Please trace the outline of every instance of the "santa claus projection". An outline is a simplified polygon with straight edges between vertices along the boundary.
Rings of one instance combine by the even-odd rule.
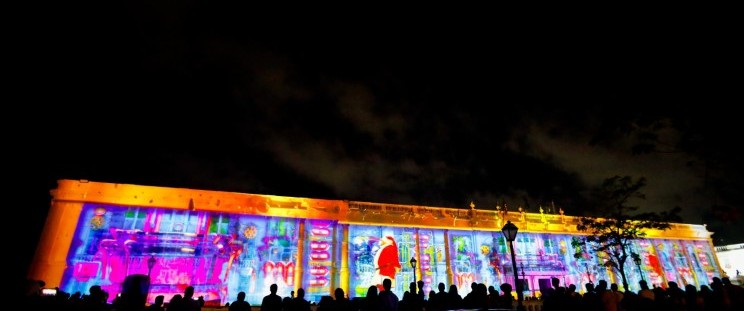
[[[374,262],[376,270],[376,274],[374,280],[379,287],[381,287],[382,281],[387,278],[394,282],[396,273],[400,270],[401,267],[398,256],[398,250],[397,245],[393,237],[389,236],[384,236],[379,241],[379,250],[375,253]]]

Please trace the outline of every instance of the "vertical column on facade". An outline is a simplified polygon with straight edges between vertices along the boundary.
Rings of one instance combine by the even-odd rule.
[[[700,283],[697,276],[697,272],[696,272],[692,263],[691,256],[688,251],[687,249],[687,245],[686,245],[681,242],[685,242],[689,243],[689,241],[680,241],[683,253],[688,264],[688,268],[690,271],[696,288],[699,288],[701,284]]]
[[[208,233],[208,224],[207,219],[209,213],[202,211],[196,212],[197,221],[195,231],[196,236],[203,235],[200,242],[206,240]],[[200,256],[194,256],[194,263],[192,271],[190,275],[190,283],[192,284],[196,282],[195,278],[198,274],[198,270],[201,265],[202,261],[208,262],[208,259]],[[227,269],[229,270],[236,258],[239,254],[231,251],[230,257],[228,263]],[[226,273],[225,278],[225,282],[229,278]]]
[[[419,278],[419,279],[423,280],[423,278],[421,266],[422,260],[421,262],[420,250],[420,248],[419,228],[414,228],[415,248],[415,257],[418,263],[416,266],[416,274]],[[414,279],[414,283],[418,281]]]
[[[340,286],[344,291],[348,295],[350,295],[349,281],[350,279],[349,264],[349,242],[349,224],[341,224],[342,232],[341,253]]]
[[[302,276],[304,272],[304,262],[305,238],[306,234],[305,229],[306,228],[305,219],[298,219],[298,231],[297,254],[296,263],[295,267],[294,284],[294,291],[297,292],[299,288],[303,287],[302,280]]]
[[[445,242],[444,240],[445,254],[446,268],[447,280],[450,285],[454,284],[454,277],[453,272],[451,267],[450,244],[449,234],[449,230],[444,230],[444,236]]]
[[[659,265],[661,269],[662,272],[661,275],[664,288],[668,283],[666,276],[665,266],[663,262],[662,263],[660,259],[661,257],[656,246],[656,241],[654,240],[649,240],[653,249],[653,250],[656,255],[657,259],[659,259]]]
[[[332,226],[332,234],[331,251],[332,255],[331,258],[338,258],[339,254],[338,239],[338,225],[337,223]],[[330,270],[330,281],[329,292],[328,294],[332,297],[334,297],[334,292],[338,285],[338,279],[337,281],[338,274],[338,270],[337,266],[332,264]]]
[[[61,285],[62,277],[67,266],[66,261],[73,237],[82,211],[83,203],[79,202],[69,202],[53,201],[44,226],[28,276],[29,278],[39,280],[44,280],[47,287],[56,287]]]

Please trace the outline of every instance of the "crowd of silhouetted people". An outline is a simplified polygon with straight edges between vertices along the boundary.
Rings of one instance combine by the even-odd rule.
[[[564,288],[556,277],[551,279],[552,287],[541,290],[541,311],[565,310],[584,311],[721,311],[744,310],[744,288],[731,283],[729,279],[714,277],[711,284],[698,287],[688,284],[681,289],[676,282],[668,282],[665,288],[654,285],[651,289],[645,281],[639,281],[640,291],[620,291],[615,283],[609,284],[604,280],[586,284],[583,294],[578,292],[574,283]],[[473,282],[469,293],[462,297],[455,285],[450,285],[448,289],[444,283],[439,283],[437,289],[424,293],[424,281],[412,282],[400,298],[391,289],[392,281],[386,278],[381,285],[370,285],[364,297],[349,299],[342,288],[336,288],[333,296],[323,296],[317,305],[305,299],[305,290],[301,288],[287,297],[277,295],[277,284],[271,284],[269,293],[263,297],[260,307],[261,311],[392,311],[437,311],[467,309],[482,310],[515,309],[516,304],[512,286],[506,282],[497,288]],[[146,305],[143,297],[127,297],[125,293],[119,294],[109,303],[109,294],[96,285],[91,286],[88,293],[66,293],[57,289],[55,294],[44,294],[44,281],[28,280],[25,289],[25,309],[31,310],[90,311],[201,311],[205,302],[203,297],[194,297],[194,287],[187,286],[183,294],[176,294],[166,303],[163,295],[157,295],[153,304]],[[245,300],[246,292],[239,292],[235,301],[227,303],[223,308],[229,311],[249,311],[252,306]]]
[[[585,284],[585,291],[583,295],[576,292],[576,288],[573,284],[566,288],[560,286],[557,278],[552,279],[553,287],[543,292],[542,298],[542,311],[562,310],[611,311],[715,311],[744,310],[744,288],[731,283],[729,278],[723,278],[713,277],[711,285],[701,285],[699,290],[695,285],[689,284],[682,288],[675,282],[671,281],[666,288],[654,286],[650,289],[646,281],[641,280],[639,284],[641,289],[637,292],[629,291],[619,291],[616,283],[609,284],[604,280],[600,280],[595,286],[592,282]]]
[[[157,295],[152,304],[146,305],[146,293],[138,294],[127,291],[120,293],[109,303],[109,293],[105,291],[98,285],[91,286],[87,293],[76,292],[68,293],[58,289],[52,289],[54,293],[45,293],[45,281],[35,280],[27,280],[24,289],[23,309],[34,310],[87,311],[200,311],[205,302],[202,296],[194,298],[194,286],[186,286],[183,294],[175,294],[166,305],[164,295]]]

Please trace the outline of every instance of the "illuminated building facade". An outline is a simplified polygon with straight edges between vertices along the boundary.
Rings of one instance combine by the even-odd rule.
[[[151,274],[150,301],[157,295],[166,295],[166,301],[190,285],[195,287],[195,295],[222,304],[235,300],[238,291],[246,291],[246,300],[256,306],[269,291],[269,285],[276,283],[281,297],[302,286],[308,300],[315,301],[341,287],[351,298],[364,296],[369,286],[379,284],[384,277],[393,279],[394,290],[400,298],[415,275],[408,260],[417,259],[416,275],[425,282],[425,293],[441,282],[456,285],[463,296],[468,293],[472,282],[498,286],[502,283],[514,283],[511,259],[501,228],[508,220],[520,227],[515,246],[518,273],[528,286],[527,295],[534,295],[555,276],[567,284],[582,284],[602,279],[621,284],[620,277],[604,267],[596,257],[574,258],[571,240],[582,234],[575,229],[578,218],[564,215],[562,210],[555,214],[497,210],[462,209],[304,198],[68,180],[61,180],[52,192],[53,200],[29,275],[67,292],[86,291],[94,284],[111,293],[118,293],[126,276],[133,274]],[[650,283],[661,285],[669,281],[699,286],[709,283],[712,277],[722,275],[709,233],[703,225],[674,224],[667,231],[648,231],[648,238],[634,243],[635,251],[641,254],[640,270],[629,260],[625,270],[634,291],[642,277]],[[147,263],[152,257],[155,264],[150,268]]]

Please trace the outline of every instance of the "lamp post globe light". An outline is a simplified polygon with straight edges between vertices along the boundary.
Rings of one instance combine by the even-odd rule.
[[[515,290],[517,291],[518,305],[517,310],[524,310],[522,302],[523,302],[523,295],[521,283],[518,278],[518,274],[515,255],[513,244],[518,232],[518,227],[514,225],[511,221],[507,221],[507,223],[503,226],[502,231],[504,236],[509,243],[511,254],[512,263],[515,282]]]
[[[150,277],[152,268],[153,268],[156,262],[156,260],[152,254],[151,257],[147,260],[148,274],[148,278]]]
[[[413,271],[413,281],[415,282],[417,281],[416,276],[416,267],[417,261],[414,256],[409,261]]]

